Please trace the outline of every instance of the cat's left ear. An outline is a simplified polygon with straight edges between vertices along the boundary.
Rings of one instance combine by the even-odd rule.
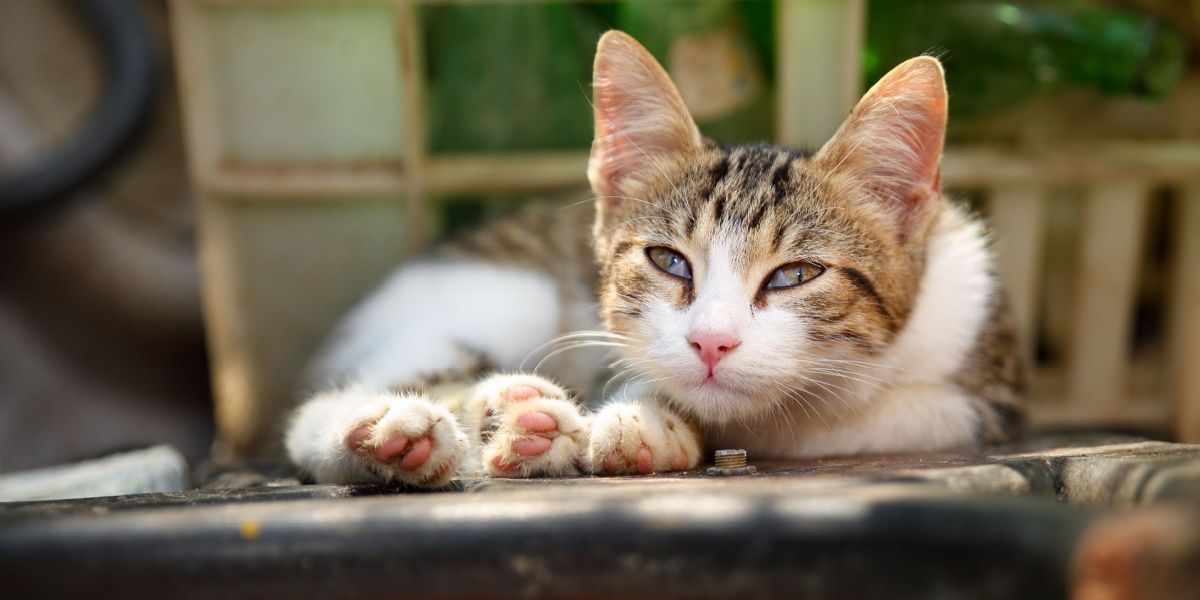
[[[666,72],[648,51],[630,36],[619,31],[609,31],[599,39],[593,73],[595,133],[587,175],[594,190],[601,198],[601,208],[620,203],[620,196],[636,196],[643,187],[657,178],[663,177],[667,168],[701,146],[702,138],[679,93]]]
[[[936,211],[940,196],[940,167],[947,117],[947,94],[942,67],[937,59],[923,55],[909,60],[894,68],[866,93],[837,132],[817,154],[817,159],[831,169],[847,169],[859,176],[888,210],[896,214],[903,237],[922,228]]]

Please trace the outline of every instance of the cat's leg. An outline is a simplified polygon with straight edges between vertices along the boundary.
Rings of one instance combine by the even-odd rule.
[[[699,431],[672,410],[653,399],[639,400],[619,400],[608,403],[593,418],[588,452],[593,472],[597,474],[643,474],[691,469],[700,462],[702,444]]]
[[[451,412],[422,394],[377,392],[360,386],[324,393],[306,402],[295,414],[287,432],[286,445],[290,458],[320,483],[348,483],[370,481],[401,482],[416,486],[431,487],[443,485],[459,471],[468,447],[467,437]]]
[[[588,419],[580,411],[579,407],[560,386],[540,376],[523,374],[496,374],[486,378],[474,386],[462,409],[462,417],[479,448],[481,465],[484,473],[497,476],[524,477],[574,475],[587,472],[586,454],[589,434]]]
[[[551,277],[528,269],[509,268],[480,262],[413,263],[401,269],[351,314],[316,361],[311,385],[319,388],[347,381],[359,386],[325,393],[310,399],[297,410],[286,435],[288,451],[294,462],[322,483],[379,480],[398,480],[421,485],[436,485],[445,462],[455,462],[444,477],[452,476],[464,460],[454,411],[462,409],[439,391],[419,396],[398,396],[369,391],[423,383],[429,375],[453,372],[461,382],[485,367],[515,368],[530,351],[557,334],[563,320],[559,291]],[[408,469],[426,449],[422,439],[430,439],[430,458],[419,467]],[[468,290],[487,290],[486,301]]]

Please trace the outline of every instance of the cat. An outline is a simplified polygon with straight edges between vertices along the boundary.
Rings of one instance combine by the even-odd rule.
[[[534,204],[404,265],[350,314],[315,362],[313,382],[326,388],[296,409],[285,437],[290,458],[317,482],[387,481],[441,487],[458,473],[518,477],[651,473],[694,469],[706,448],[742,448],[759,458],[953,450],[1005,439],[1020,424],[1020,372],[1013,330],[993,268],[984,226],[940,193],[940,163],[947,113],[947,94],[939,61],[919,56],[896,67],[867,92],[832,138],[813,155],[768,145],[724,147],[702,136],[666,72],[636,40],[611,30],[598,41],[593,80],[595,136],[587,172],[595,202]],[[574,351],[588,346],[617,350],[616,365],[635,375],[590,411],[564,385],[587,391],[604,378],[604,361]],[[521,370],[524,358],[543,355],[547,369]]]

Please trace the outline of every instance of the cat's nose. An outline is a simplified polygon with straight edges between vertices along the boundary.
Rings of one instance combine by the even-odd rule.
[[[723,333],[696,332],[688,335],[687,339],[692,348],[696,350],[702,360],[710,369],[716,365],[724,355],[736,348],[740,343],[740,339],[734,335]]]

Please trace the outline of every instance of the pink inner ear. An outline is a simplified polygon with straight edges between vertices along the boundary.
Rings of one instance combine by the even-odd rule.
[[[615,98],[618,94],[612,89],[603,94],[598,94],[595,100],[595,141],[592,148],[590,161],[602,180],[612,187],[622,178],[621,156],[627,152],[629,143],[620,130],[614,126],[607,115],[613,114],[619,102]]]
[[[595,135],[589,167],[589,177],[597,193],[603,195],[629,195],[623,187],[632,182],[646,182],[657,176],[660,168],[655,162],[700,145],[699,134],[680,96],[664,70],[650,54],[628,35],[614,31],[604,35],[599,42],[593,73],[595,120]]]

